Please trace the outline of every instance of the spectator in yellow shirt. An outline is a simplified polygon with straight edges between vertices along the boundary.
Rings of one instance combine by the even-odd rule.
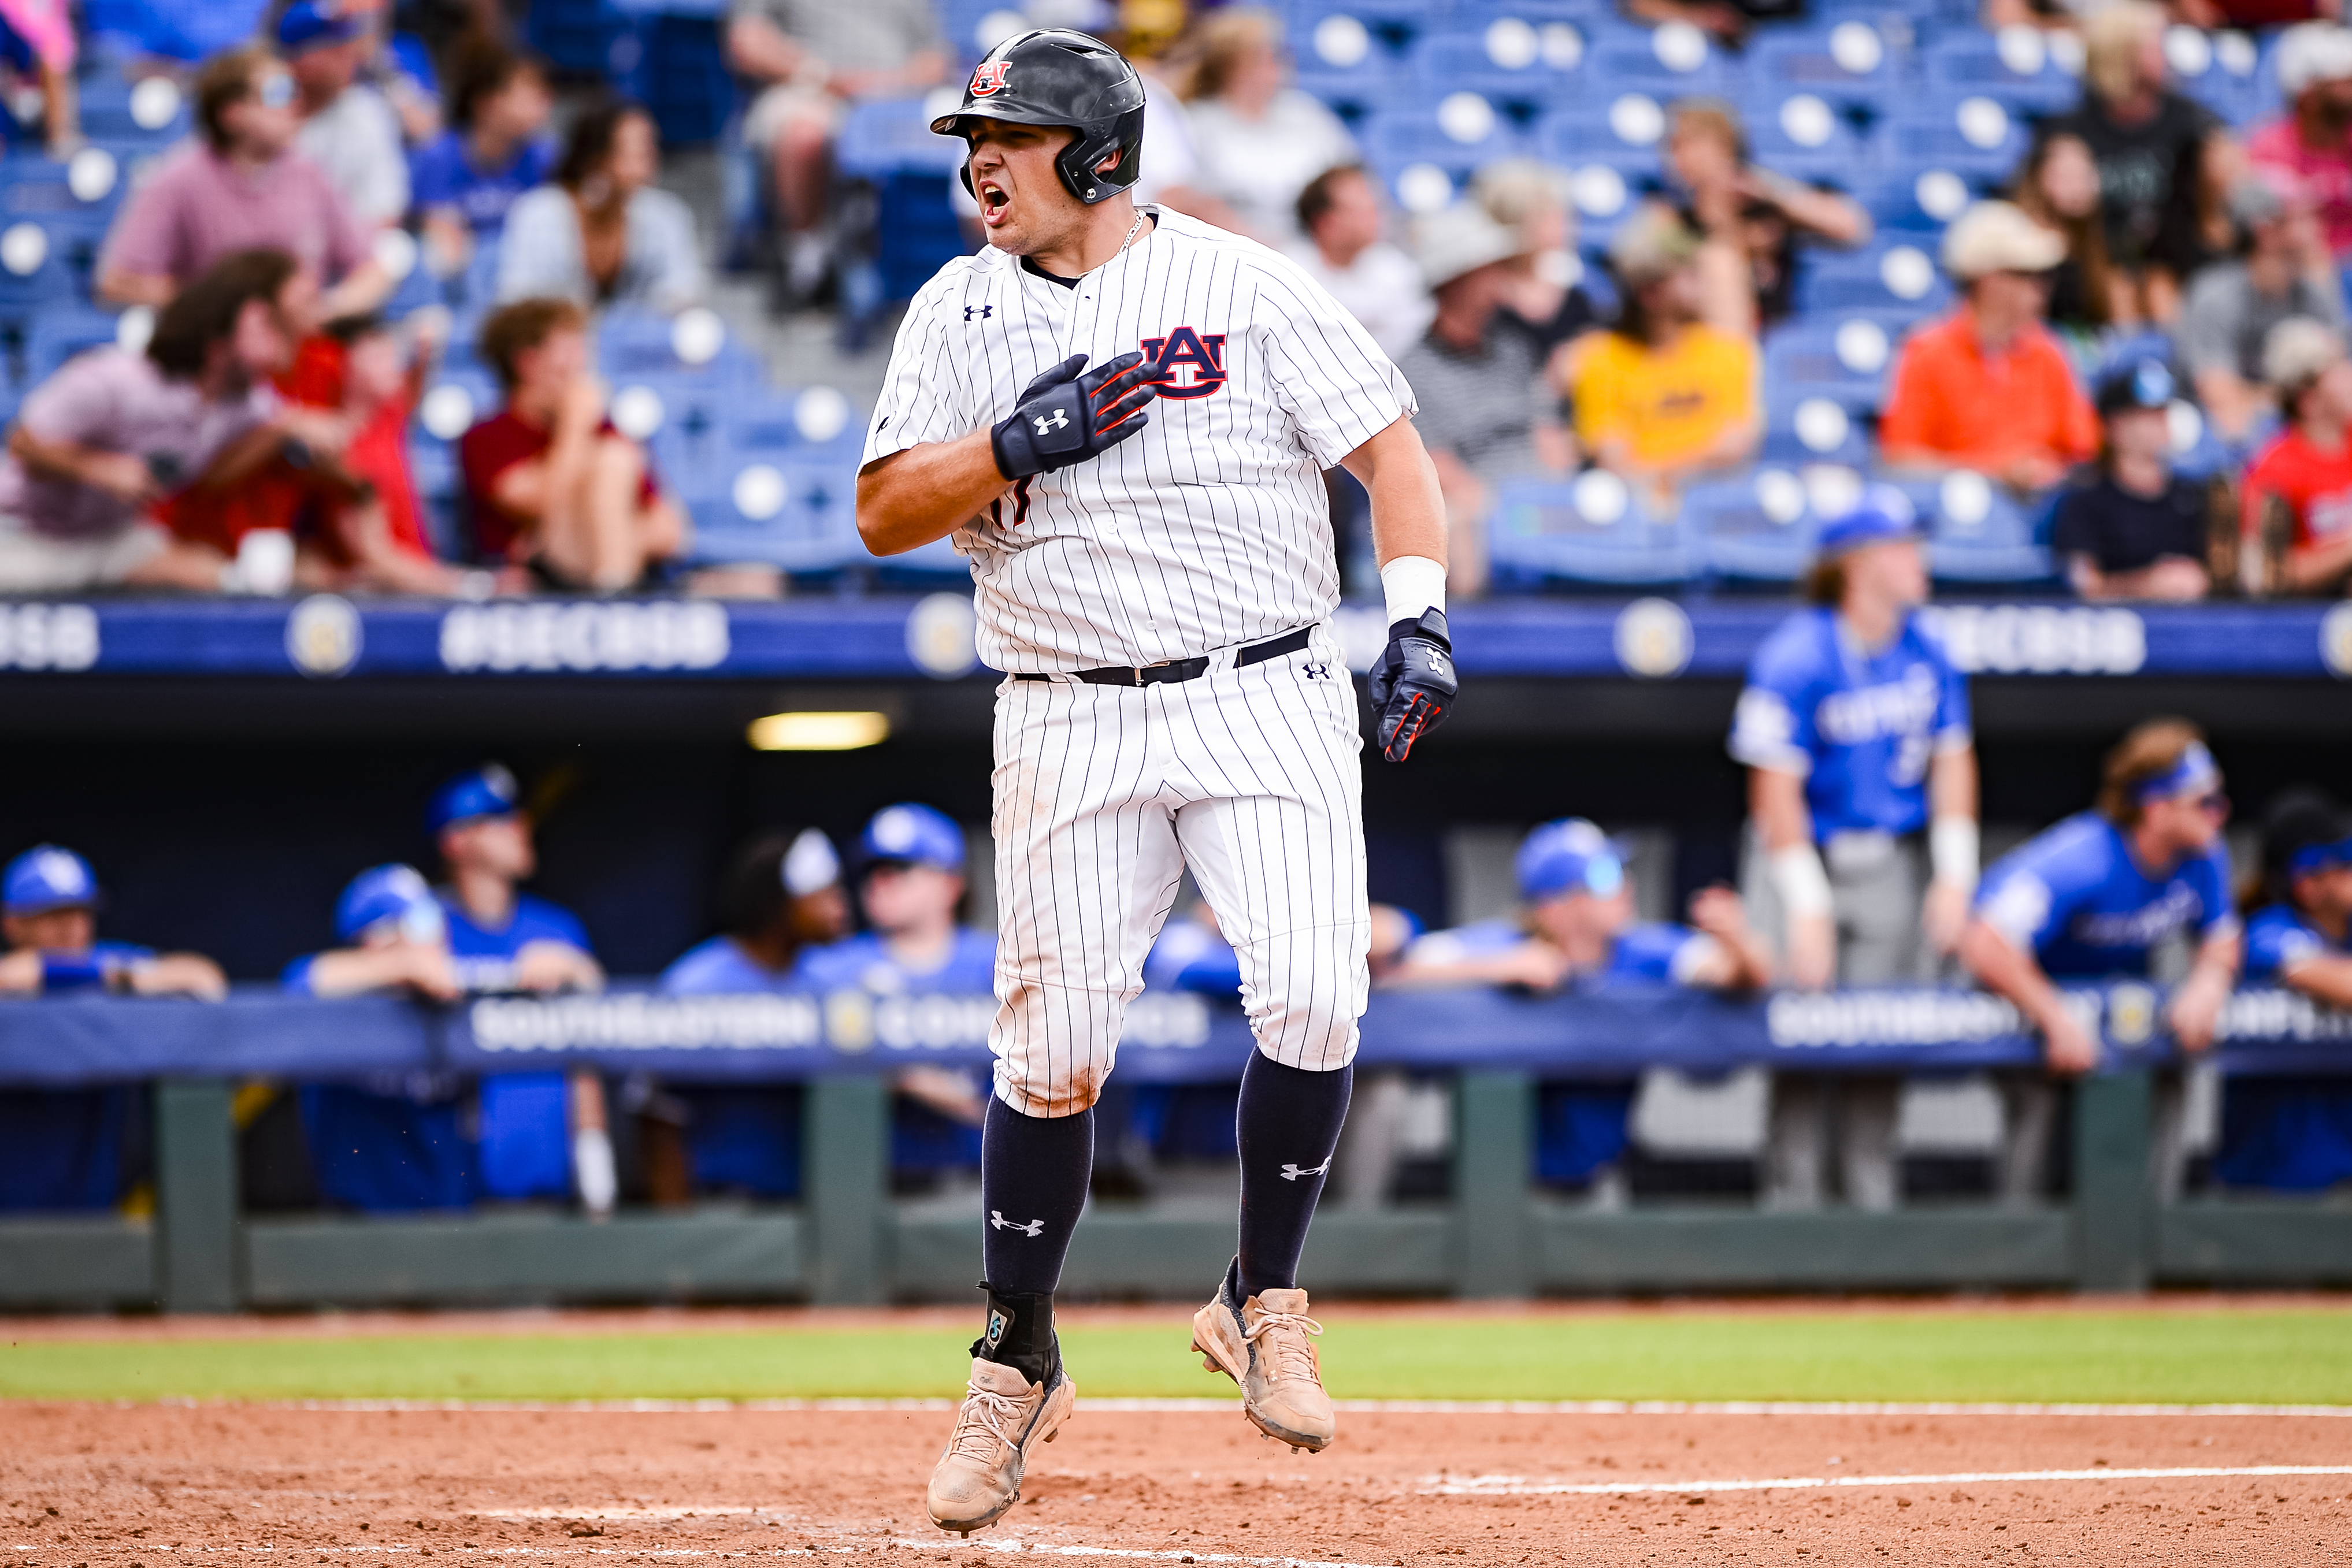
[[[1755,343],[1704,323],[1696,269],[1698,238],[1668,207],[1647,206],[1629,220],[1611,242],[1609,254],[1622,301],[1615,328],[1570,344],[1557,362],[1560,380],[1573,402],[1576,434],[1594,462],[1646,488],[1654,504],[1671,504],[1675,491],[1697,472],[1739,463],[1753,455],[1761,434],[1756,394],[1758,362]]]

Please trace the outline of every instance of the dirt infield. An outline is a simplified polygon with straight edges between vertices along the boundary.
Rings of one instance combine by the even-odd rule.
[[[951,1418],[943,1408],[618,1411],[0,1405],[0,1568],[163,1568],[194,1555],[338,1563],[381,1556],[557,1558],[592,1568],[716,1556],[851,1556],[900,1563],[1004,1563],[1012,1553],[1129,1562],[1363,1564],[1979,1563],[2315,1563],[2352,1561],[2352,1418],[2271,1415],[1549,1414],[1347,1411],[1337,1447],[1313,1458],[1259,1439],[1235,1410],[1087,1408],[1034,1466],[1024,1502],[1003,1525],[966,1541],[940,1537],[921,1518],[920,1489]]]

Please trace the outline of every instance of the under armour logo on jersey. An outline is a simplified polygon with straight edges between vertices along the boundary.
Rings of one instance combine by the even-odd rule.
[[[1328,662],[1310,662],[1304,666],[1304,672],[1307,678],[1313,679],[1332,679],[1331,669]]]
[[[963,319],[967,323],[976,319],[990,319],[992,316],[992,302],[980,305],[967,305],[963,307]]]
[[[1190,327],[1180,327],[1167,337],[1142,340],[1141,348],[1168,375],[1159,385],[1158,396],[1164,399],[1194,399],[1210,395],[1223,388],[1228,376],[1223,364],[1227,334],[1202,335]]]
[[[1024,1223],[1006,1220],[999,1210],[991,1210],[990,1222],[993,1228],[1014,1230],[1033,1239],[1042,1236],[1044,1222],[1041,1218]]]
[[[1009,61],[996,61],[981,64],[972,75],[969,89],[971,95],[976,98],[983,98],[996,94],[1006,87]]]
[[[1281,1166],[1280,1175],[1286,1181],[1295,1181],[1303,1177],[1322,1176],[1328,1173],[1332,1162],[1328,1156],[1326,1161],[1313,1168],[1303,1168],[1287,1162]]]
[[[1050,416],[1037,416],[1033,420],[1038,434],[1045,435],[1060,429],[1066,428],[1069,423],[1065,410],[1056,408]]]

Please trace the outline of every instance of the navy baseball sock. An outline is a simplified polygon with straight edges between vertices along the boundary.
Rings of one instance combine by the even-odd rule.
[[[1265,1290],[1292,1288],[1313,1212],[1326,1181],[1350,1097],[1353,1066],[1317,1072],[1283,1065],[1253,1050],[1242,1081],[1236,1121],[1241,1175],[1239,1247],[1234,1279],[1237,1304]]]
[[[1069,1244],[1087,1195],[1093,1148],[1092,1111],[1057,1119],[1025,1116],[992,1094],[987,1106],[982,1151],[983,1259],[990,1301],[990,1324],[971,1354],[1017,1367],[1033,1382],[1041,1381],[1054,1364],[1051,1301]]]

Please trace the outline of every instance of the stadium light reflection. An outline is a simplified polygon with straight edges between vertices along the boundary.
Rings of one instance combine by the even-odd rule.
[[[804,751],[856,749],[878,744],[888,737],[890,721],[884,713],[866,711],[804,711],[772,714],[752,721],[746,735],[752,747],[763,751]]]

